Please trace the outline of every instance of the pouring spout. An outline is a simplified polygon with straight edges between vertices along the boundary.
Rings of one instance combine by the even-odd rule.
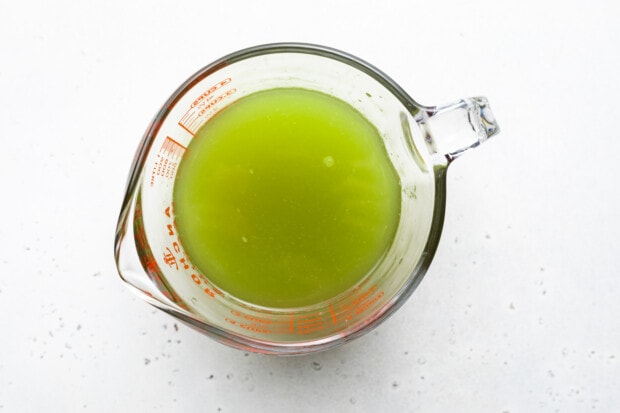
[[[483,97],[466,98],[451,104],[428,108],[420,113],[417,120],[423,132],[428,147],[433,155],[438,155],[442,158],[444,163],[450,163],[467,151],[478,146],[491,137],[499,133],[499,126],[496,121],[487,99]]]

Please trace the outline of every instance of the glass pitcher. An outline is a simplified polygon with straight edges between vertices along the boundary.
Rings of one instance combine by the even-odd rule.
[[[130,173],[117,227],[115,241],[115,259],[120,276],[129,287],[149,303],[222,343],[244,350],[267,354],[301,354],[328,349],[367,333],[396,311],[414,291],[429,268],[440,239],[446,202],[446,173],[452,161],[497,133],[499,129],[486,99],[481,97],[467,98],[451,104],[439,106],[421,106],[389,77],[373,66],[349,54],[326,47],[307,44],[283,43],[253,47],[230,54],[201,69],[176,90],[151,122],[138,148]],[[397,227],[393,238],[381,257],[360,281],[345,291],[321,302],[296,307],[274,308],[245,301],[221,288],[195,265],[186,252],[176,225],[173,194],[177,172],[187,148],[202,127],[222,111],[251,94],[277,88],[298,88],[321,92],[345,102],[365,117],[377,130],[400,183],[400,207]]]

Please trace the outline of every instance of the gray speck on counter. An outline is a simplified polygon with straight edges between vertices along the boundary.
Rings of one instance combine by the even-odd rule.
[[[235,376],[231,373],[228,373],[226,376],[226,379],[230,380]]]
[[[392,384],[392,388],[395,389],[399,387],[399,383],[396,381],[395,380]]]
[[[147,358],[145,358],[144,361],[144,365],[146,365],[150,364],[151,360]]]
[[[323,368],[322,367],[320,363],[315,361],[316,362],[312,362],[312,367],[315,371],[319,371]]]

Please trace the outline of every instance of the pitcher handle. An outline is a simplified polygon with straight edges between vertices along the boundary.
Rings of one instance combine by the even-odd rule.
[[[499,132],[499,127],[492,112],[487,99],[483,97],[473,97],[464,99],[451,104],[427,108],[419,113],[416,119],[423,133],[425,141],[432,155],[440,163],[447,165],[467,151],[478,146]]]

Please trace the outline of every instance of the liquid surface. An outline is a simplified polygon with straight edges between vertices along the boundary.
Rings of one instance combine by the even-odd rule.
[[[220,289],[244,301],[267,307],[284,308],[310,305],[336,296],[359,282],[383,255],[395,234],[400,212],[400,183],[376,128],[358,112],[346,103],[322,93],[297,88],[282,88],[258,92],[243,98],[223,110],[203,126],[191,142],[180,164],[173,195],[177,227],[181,241],[193,264]]]

